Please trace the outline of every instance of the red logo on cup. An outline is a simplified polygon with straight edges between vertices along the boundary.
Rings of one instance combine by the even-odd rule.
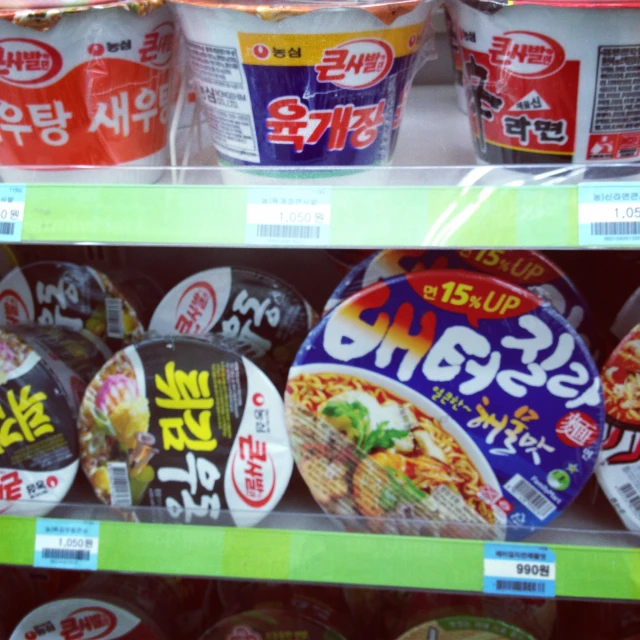
[[[48,476],[46,480],[46,486],[50,489],[55,489],[58,485],[58,481],[57,477],[52,475],[53,476]]]
[[[234,455],[232,462],[232,482],[236,492],[243,502],[252,508],[260,508],[266,505],[271,499],[274,493],[276,484],[276,472],[274,463],[268,452],[268,443],[250,435],[238,437],[238,450]]]
[[[265,401],[263,394],[259,393],[255,393],[252,397],[253,404],[258,407],[260,407],[264,405],[264,401]]]
[[[139,50],[140,58],[140,62],[157,67],[165,67],[171,60],[173,54],[174,46],[175,29],[172,22],[166,22],[159,25],[152,31],[145,34],[142,47]]]
[[[0,320],[4,320],[5,324],[18,324],[30,321],[28,310],[25,303],[18,293],[8,288],[0,294]]]
[[[47,82],[57,76],[63,67],[63,60],[61,54],[51,46],[45,43],[35,40],[19,38],[7,38],[0,41],[0,81],[15,86],[32,86]]]
[[[257,44],[253,46],[252,50],[254,57],[260,60],[266,60],[270,55],[270,49],[266,45],[262,44]]]
[[[60,621],[60,635],[69,638],[76,638],[84,640],[99,640],[103,638],[107,638],[117,626],[117,618],[113,612],[103,607],[84,607],[68,614],[65,618]]]
[[[504,69],[513,75],[525,78],[541,78],[553,74],[563,66],[565,61],[565,52],[561,45],[554,40],[544,35],[527,31],[509,31],[500,36],[494,36],[489,51],[490,60],[493,65]]]
[[[579,411],[573,411],[562,417],[558,422],[555,430],[558,437],[564,444],[573,447],[587,447],[593,445],[597,440],[599,432],[598,424],[588,415]]]
[[[88,46],[87,51],[90,55],[94,57],[98,57],[102,56],[105,52],[105,46],[99,43],[93,43]]]
[[[328,82],[345,89],[361,89],[374,86],[387,76],[392,66],[394,59],[394,50],[387,42],[379,39],[370,38],[349,41],[338,46],[324,51],[321,63],[315,66],[318,82]]]
[[[208,283],[203,281],[194,283],[185,290],[178,302],[176,310],[176,319],[174,327],[180,334],[199,334],[207,331],[213,324],[217,306],[215,289]]]
[[[408,44],[409,46],[409,48],[413,49],[415,46],[417,42],[417,36],[414,34],[410,36]]]

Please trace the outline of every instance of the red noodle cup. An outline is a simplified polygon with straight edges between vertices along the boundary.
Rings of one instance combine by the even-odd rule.
[[[169,640],[155,624],[152,618],[128,603],[120,602],[116,604],[107,600],[87,597],[57,600],[39,607],[23,618],[10,637],[10,640],[58,640],[62,638],[99,638],[103,640]]]
[[[633,0],[608,2],[597,0],[518,0],[510,6],[482,0],[447,0],[447,6],[456,16],[461,49],[469,117],[478,161],[491,164],[539,164],[637,161],[640,157],[640,112],[637,94],[640,83],[640,4]]]
[[[429,24],[434,5],[430,0],[385,0],[352,5],[340,2],[286,4],[197,0],[181,0],[174,4],[187,40],[192,70],[197,80],[205,112],[221,162],[246,167],[269,166],[373,165],[387,163],[392,157],[406,100],[414,73],[425,58],[431,43]]]
[[[135,182],[155,182],[162,173],[161,166],[168,164],[167,134],[171,105],[171,68],[174,51],[174,19],[161,0],[145,0],[139,3],[116,2],[93,8],[87,5],[43,10],[34,13],[32,9],[0,9],[0,154],[0,176],[5,181],[23,181],[34,175],[28,166],[48,169],[47,180],[92,179],[109,178],[109,171],[86,173],[58,168],[85,166],[143,166],[157,169],[131,174]]]
[[[637,325],[614,350],[606,362],[601,373],[606,414],[606,427],[596,471],[599,482],[605,494],[612,504],[626,527],[632,530],[640,530],[640,513],[637,506],[640,501],[640,325]]]

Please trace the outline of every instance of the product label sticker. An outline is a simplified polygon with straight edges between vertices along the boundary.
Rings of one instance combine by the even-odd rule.
[[[484,575],[483,592],[489,594],[549,598],[555,597],[556,587],[556,561],[554,552],[546,547],[511,544],[505,544],[486,542],[484,549]]]
[[[640,188],[637,183],[621,183],[589,183],[578,185],[578,208],[579,244],[583,246],[588,245],[640,245]]]
[[[100,523],[96,521],[71,520],[42,518],[36,521],[36,530],[34,560],[34,567],[91,571],[97,571],[99,544]]]
[[[248,244],[281,244],[326,246],[330,245],[331,199],[331,189],[327,187],[267,187],[249,189],[247,206],[245,239]]]
[[[26,200],[26,185],[8,184],[0,184],[0,241],[5,242],[20,242],[21,240],[25,206]]]

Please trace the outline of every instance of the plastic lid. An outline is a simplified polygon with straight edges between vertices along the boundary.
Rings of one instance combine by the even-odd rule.
[[[98,497],[103,501],[116,507],[139,505],[166,508],[173,519],[189,522],[212,523],[228,509],[235,524],[249,526],[258,522],[277,505],[288,484],[293,463],[283,419],[283,404],[279,392],[263,372],[249,360],[204,339],[177,336],[173,338],[149,339],[119,352],[105,365],[87,388],[79,418],[81,464]]]
[[[593,470],[602,434],[604,415],[598,372],[588,351],[571,326],[555,310],[528,291],[485,275],[467,272],[431,270],[397,277],[374,285],[349,298],[324,317],[300,349],[290,373],[285,400],[286,419],[298,467],[318,502],[330,513],[365,516],[368,529],[467,537],[520,538],[557,517],[580,491]]]

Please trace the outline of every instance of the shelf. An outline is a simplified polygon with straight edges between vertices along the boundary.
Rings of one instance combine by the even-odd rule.
[[[315,531],[295,531],[178,525],[101,522],[98,570],[173,575],[304,582],[311,583],[376,586],[474,592],[482,592],[484,543],[479,541]],[[558,597],[640,600],[640,553],[639,549],[549,544],[556,556],[556,593]],[[0,520],[0,564],[32,565],[36,522],[30,518],[5,517]]]
[[[217,167],[211,149],[205,147],[192,158],[196,166],[181,170],[166,170],[159,184],[144,185],[147,170],[140,168],[114,169],[107,172],[109,184],[88,184],[106,177],[86,169],[86,184],[45,184],[46,174],[38,171],[35,182],[28,183],[22,241],[29,243],[114,243],[171,245],[241,246],[246,244],[272,246],[271,242],[247,240],[246,212],[248,199],[256,194],[286,195],[290,186],[330,187],[331,220],[329,241],[322,246],[343,247],[369,247],[468,246],[561,248],[578,246],[578,183],[620,175],[609,168],[566,166],[519,168],[473,166],[475,161],[466,117],[457,110],[452,86],[414,87],[409,101],[393,166],[372,168],[361,172],[329,170],[298,171],[293,179],[288,170],[242,172],[235,169]],[[622,172],[630,180],[631,167],[623,167]]]
[[[320,512],[309,496],[296,488],[258,528],[246,529],[231,527],[228,513],[221,513],[219,526],[175,524],[162,509],[138,508],[135,512],[142,522],[121,522],[114,511],[87,498],[85,483],[78,482],[73,497],[87,502],[58,506],[50,515],[57,518],[99,520],[100,524],[98,570],[220,578],[289,581],[312,583],[424,589],[464,592],[483,592],[484,541],[346,532],[344,528],[362,528],[363,522],[355,518],[336,520]],[[561,597],[624,600],[640,600],[640,553],[638,536],[623,530],[615,514],[601,495],[593,502],[593,485],[589,485],[576,502],[551,526],[534,533],[523,545],[545,545],[555,552],[556,560],[556,596]],[[0,518],[0,564],[29,565],[33,564],[36,518],[5,516]]]

